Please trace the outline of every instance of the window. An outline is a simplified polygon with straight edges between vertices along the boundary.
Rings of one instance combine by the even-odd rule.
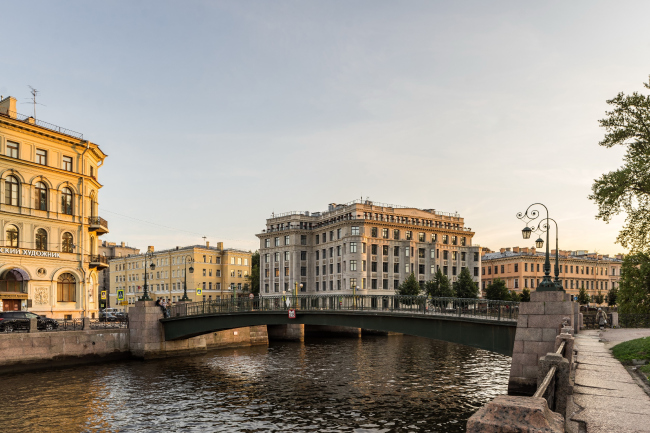
[[[68,273],[63,273],[58,277],[57,286],[57,302],[76,302],[76,282],[75,278],[72,274]]]
[[[355,260],[350,260],[350,271],[356,271],[357,269],[357,261]]]
[[[408,257],[409,257],[409,253],[410,249],[409,247],[406,247],[404,248],[405,252],[405,256]]]
[[[443,250],[443,260],[448,260],[448,252],[449,254],[448,250]]]
[[[18,143],[10,142],[8,140],[6,147],[6,156],[14,158],[18,158]]]
[[[280,260],[280,253],[278,252],[277,251],[274,255],[274,260],[275,262],[279,262]],[[233,262],[232,264],[234,264]],[[234,262],[234,259],[233,260]]]
[[[412,231],[406,231],[406,240],[412,240]]]
[[[330,241],[333,241],[334,239],[334,232],[333,230],[329,232],[330,236]]]
[[[279,268],[274,268],[274,273],[275,277],[279,277],[280,276],[280,272]],[[234,270],[233,273],[234,275]],[[232,276],[234,276],[233,274]]]
[[[269,254],[267,254],[269,253],[265,254],[265,263],[269,263]]]
[[[371,261],[371,272],[377,272],[377,262],[373,261],[372,263]]]
[[[289,237],[288,235],[284,237],[284,245],[290,245],[290,235]]]
[[[323,233],[322,236],[322,242],[325,243],[326,241],[326,233]]]
[[[355,278],[350,278],[350,289],[356,289],[358,287],[357,284],[357,279]]]
[[[350,252],[352,253],[356,253],[357,251],[357,243],[355,242],[350,242]]]
[[[341,273],[341,263],[339,263],[341,262],[337,263],[337,273]]]
[[[376,291],[377,287],[377,279],[371,279],[371,289],[375,289]]]
[[[431,235],[431,241],[432,243],[437,241],[437,234],[433,233]]]
[[[425,233],[420,232],[418,235],[418,241],[421,242],[425,242]]]
[[[61,209],[62,213],[70,215],[74,214],[73,213],[73,195],[70,189],[66,187],[62,189],[61,196]]]
[[[47,151],[42,149],[36,149],[36,162],[39,164],[43,165],[47,165]]]
[[[452,260],[455,261],[457,260],[457,251],[452,251]]]
[[[505,265],[501,265],[501,274],[505,273]]]
[[[377,237],[378,235],[378,228],[376,227],[372,227],[371,230],[371,236],[373,237]]]
[[[382,248],[382,253],[384,256],[388,256],[389,252],[389,246],[387,245],[383,245]]]
[[[418,248],[418,258],[424,259],[425,258],[426,250],[424,248],[420,248],[419,250]]]
[[[270,239],[265,239],[265,248],[269,248],[270,246]]]
[[[466,252],[461,252],[461,261],[466,261]]]
[[[307,245],[307,236],[305,235],[301,235],[300,241],[301,243],[301,245]]]
[[[5,180],[5,204],[15,206],[19,206],[19,184],[17,180],[14,176],[8,176]]]
[[[395,261],[393,271],[394,273],[398,273],[399,271],[399,264],[400,263],[396,262]]]
[[[393,239],[398,240],[400,239],[400,231],[398,229],[394,229],[393,232]]]
[[[474,261],[477,262],[479,261],[479,254],[478,252],[474,252]]]
[[[337,239],[341,239],[341,235],[342,231],[340,227],[338,230],[337,228]]]
[[[425,266],[426,265],[422,264],[418,266],[418,273],[422,275],[425,274]]]
[[[435,254],[435,250],[433,249],[431,249],[430,252],[430,257],[431,259],[435,259],[436,258]]]
[[[360,234],[360,231],[358,226],[352,226],[351,229],[351,235],[355,236]]]
[[[383,272],[387,273],[388,271],[388,264],[389,266],[388,262],[383,262],[382,267]]]
[[[62,169],[70,172],[73,170],[72,165],[72,157],[67,156],[63,156],[62,159]]]
[[[515,263],[514,266],[514,272],[518,272],[518,263]]]
[[[340,257],[341,255],[341,246],[339,246],[341,245],[337,246],[337,256]]]
[[[443,273],[444,275],[448,275],[448,268],[447,266],[443,266]]]
[[[35,186],[36,195],[35,200],[35,209],[40,210],[47,211],[47,188],[45,184],[41,182],[37,182]]]
[[[388,228],[382,228],[382,237],[386,239],[388,239],[389,235],[389,233]]]
[[[454,266],[452,268],[452,274],[453,276],[457,275],[457,268],[458,267]]]
[[[13,225],[9,225],[6,229],[6,241],[5,245],[11,247],[18,247],[18,237],[19,233],[17,228]]]
[[[45,251],[47,250],[47,233],[44,229],[40,228],[36,231],[35,241],[36,239],[35,246],[36,244],[35,249]]]
[[[284,270],[284,276],[289,276],[289,267],[285,267]]]
[[[395,246],[394,249],[394,254],[392,254],[396,257],[400,256],[399,255],[399,246]]]
[[[289,261],[290,259],[290,253],[289,251],[285,251],[284,255],[284,259],[285,261]]]
[[[315,260],[319,260],[319,255],[321,253],[317,250],[315,253]]]
[[[279,237],[275,237],[274,240],[274,246],[280,246],[280,241]]]
[[[300,254],[300,260],[306,260],[307,258],[307,251],[301,251]]]
[[[453,245],[457,245],[457,238],[458,240],[457,236],[452,236],[452,243]]]
[[[474,276],[477,277],[479,276],[479,269],[478,267],[474,267]]]

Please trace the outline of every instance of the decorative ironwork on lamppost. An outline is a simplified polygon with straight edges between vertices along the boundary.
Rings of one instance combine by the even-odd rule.
[[[190,265],[189,270],[189,273],[193,273],[194,269],[192,265],[191,265],[194,261],[194,260],[191,255],[187,255],[185,258],[185,263],[184,284],[184,294],[182,298],[181,297],[181,301],[188,301],[190,300],[188,296],[187,295],[187,276],[188,270],[187,266],[189,262]]]
[[[540,237],[535,242],[536,248],[543,248],[544,242],[541,236],[545,232],[546,234],[546,249],[544,269],[545,275],[542,281],[537,287],[536,291],[564,291],[561,283],[559,279],[559,260],[558,237],[558,226],[556,221],[548,216],[548,208],[544,205],[540,203],[535,203],[530,205],[524,213],[517,213],[517,218],[525,222],[526,226],[522,231],[522,235],[524,239],[530,239],[532,233],[537,233]],[[556,252],[554,272],[555,276],[555,280],[551,281],[550,272],[549,235],[549,220],[554,222],[556,229]],[[541,219],[536,228],[535,226],[529,227],[530,222],[536,220],[540,216],[539,211],[530,208],[537,205],[542,206],[546,210],[547,216]]]
[[[147,263],[147,259],[151,260],[150,269],[151,271],[155,270],[155,264],[153,263],[154,251],[147,251],[144,255],[144,272],[145,270],[144,277],[144,291],[142,296],[138,301],[152,301],[153,299],[149,296],[148,291],[147,278],[148,274]]]

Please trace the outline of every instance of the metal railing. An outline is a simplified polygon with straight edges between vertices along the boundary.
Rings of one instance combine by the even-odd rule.
[[[7,111],[6,115],[11,118],[15,118],[17,120],[29,123],[44,128],[57,132],[64,134],[83,140],[83,134],[79,132],[71,130],[40,120],[36,119],[33,116],[25,115],[12,111],[8,110]]]
[[[98,217],[88,217],[88,223],[91,225],[98,225],[102,227],[108,228],[108,224],[106,220],[102,218],[97,216]]]
[[[650,328],[650,315],[646,314],[619,314],[618,320],[620,328]]]
[[[89,255],[88,258],[90,263],[100,263],[108,265],[109,263],[109,258],[104,256],[98,255]]]
[[[547,404],[550,410],[555,411],[556,378],[557,365],[550,366],[550,368],[544,379],[538,388],[533,397],[542,397],[547,400]],[[563,340],[559,347],[555,353],[564,356],[564,351],[566,343]]]
[[[225,313],[254,313],[262,311],[285,311],[291,308],[301,311],[339,311],[403,313],[489,319],[500,321],[517,321],[519,303],[515,302],[478,299],[450,298],[429,298],[422,296],[379,295],[287,295],[285,296],[268,296],[251,298],[235,298],[211,300],[200,302],[178,304],[170,307],[170,317],[176,317]]]
[[[596,319],[597,315],[595,314],[583,314],[583,324],[582,329],[599,329],[599,324]],[[606,314],[606,318],[607,322],[605,327],[610,328],[613,326],[613,321],[612,314]],[[620,324],[620,318],[619,321]]]

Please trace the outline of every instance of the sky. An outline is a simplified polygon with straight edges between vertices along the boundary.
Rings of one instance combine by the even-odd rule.
[[[598,207],[588,199],[594,179],[622,165],[623,148],[607,149],[598,145],[604,134],[598,123],[608,109],[606,102],[620,92],[642,91],[650,73],[650,2],[644,1],[361,1],[183,1],[62,1],[2,2],[4,44],[0,62],[0,94],[17,97],[19,113],[31,114],[29,84],[39,90],[36,118],[80,132],[109,155],[100,171],[99,214],[109,222],[110,233],[102,239],[144,248],[151,244],[157,249],[209,242],[253,251],[260,246],[257,237],[272,212],[327,210],[327,203],[344,203],[361,197],[380,202],[459,213],[475,232],[474,243],[494,249],[533,244],[521,238],[522,223],[515,216],[534,202],[543,202],[559,226],[559,248],[613,254],[626,251],[614,241],[625,217],[606,223],[595,219]]]

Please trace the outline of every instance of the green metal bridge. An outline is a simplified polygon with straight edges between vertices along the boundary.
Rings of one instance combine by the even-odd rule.
[[[170,308],[170,318],[161,319],[166,341],[183,339],[213,332],[249,326],[298,324],[311,325],[340,326],[401,333],[456,343],[483,349],[512,356],[519,307],[517,302],[495,301],[481,299],[435,298],[402,296],[360,295],[290,295],[286,296],[267,296],[251,298],[238,298],[179,304]]]

